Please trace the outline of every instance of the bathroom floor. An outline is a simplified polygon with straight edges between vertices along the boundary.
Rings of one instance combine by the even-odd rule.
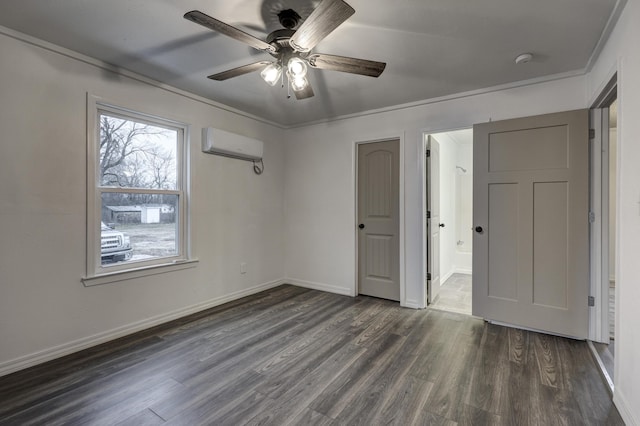
[[[431,308],[470,315],[472,312],[472,275],[466,274],[461,274],[455,273],[445,283],[441,285],[440,291],[435,302],[430,305]]]

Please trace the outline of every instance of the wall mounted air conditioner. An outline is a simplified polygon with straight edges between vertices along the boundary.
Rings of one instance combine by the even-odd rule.
[[[202,129],[202,152],[251,161],[261,161],[263,154],[263,142],[255,139],[221,130],[209,127]]]

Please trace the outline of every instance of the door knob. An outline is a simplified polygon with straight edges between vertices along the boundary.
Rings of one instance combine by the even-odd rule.
[[[445,224],[444,223],[440,223],[439,226],[440,227],[444,228],[445,226]]]
[[[477,233],[481,233],[483,232],[483,228],[481,226],[477,226],[476,225],[475,230]]]
[[[359,230],[360,229],[364,229],[365,227],[365,225],[361,223],[361,224],[358,225]]]

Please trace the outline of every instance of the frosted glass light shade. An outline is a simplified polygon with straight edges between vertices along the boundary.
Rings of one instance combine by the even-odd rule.
[[[295,78],[298,77],[304,77],[307,72],[307,68],[306,64],[301,58],[294,57],[289,60],[287,65],[289,73]]]
[[[308,80],[303,76],[301,77],[293,77],[291,80],[291,86],[294,91],[300,91],[305,89],[308,85]]]
[[[276,84],[280,78],[282,73],[282,67],[277,63],[271,63],[265,67],[261,73],[261,77],[263,78],[265,82],[272,86]]]

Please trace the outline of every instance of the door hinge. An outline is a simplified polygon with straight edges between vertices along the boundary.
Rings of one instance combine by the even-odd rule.
[[[427,273],[427,280],[431,280],[431,273]]]
[[[428,150],[426,150],[426,157],[430,157],[431,156],[431,152],[428,148]]]
[[[594,223],[596,219],[596,216],[594,212],[589,212],[589,221],[590,223]]]
[[[588,306],[591,307],[595,306],[595,297],[593,296],[588,296]]]
[[[427,211],[427,216],[426,214],[427,219],[430,219],[431,217],[431,212],[429,211]]]
[[[589,139],[595,139],[595,129],[589,129]]]

